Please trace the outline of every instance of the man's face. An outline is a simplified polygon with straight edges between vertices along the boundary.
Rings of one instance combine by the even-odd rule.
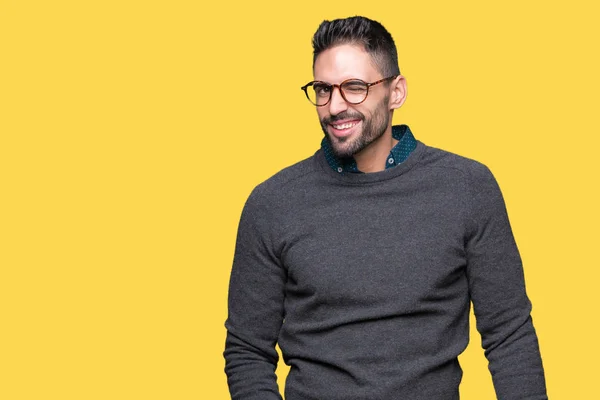
[[[351,157],[377,141],[391,125],[391,114],[389,106],[389,90],[386,84],[379,84],[369,88],[368,96],[365,101],[357,105],[350,104],[345,101],[337,88],[333,89],[330,102],[326,105],[321,107],[316,107],[322,128],[329,140],[336,155],[342,158]],[[374,82],[380,79],[384,78],[375,66],[370,55],[360,47],[355,45],[340,45],[324,51],[316,59],[314,66],[314,79],[332,84],[339,84],[345,80],[355,78],[368,82]]]

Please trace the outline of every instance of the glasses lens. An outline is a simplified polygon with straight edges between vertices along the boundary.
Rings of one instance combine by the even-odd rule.
[[[310,86],[305,89],[311,102],[316,105],[322,105],[326,104],[329,100],[331,92],[331,86],[325,83],[315,82]]]
[[[345,99],[350,103],[360,103],[364,101],[367,95],[368,91],[368,85],[364,81],[358,80],[354,80],[350,81],[347,81],[342,84],[341,89],[343,91]]]

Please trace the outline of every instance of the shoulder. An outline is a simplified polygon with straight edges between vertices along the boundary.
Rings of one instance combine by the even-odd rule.
[[[506,213],[503,196],[495,177],[487,165],[479,161],[444,150],[432,147],[428,147],[420,162],[424,169],[429,168],[437,177],[436,182],[441,182],[452,187],[451,192],[460,197],[466,208],[466,214],[471,222],[476,225],[487,220],[493,215],[505,215]]]
[[[283,169],[259,184],[255,187],[249,197],[248,201],[258,204],[266,205],[277,201],[294,186],[306,186],[311,179],[314,179],[315,174],[319,172],[319,167],[315,159],[317,152],[315,154]]]
[[[459,195],[461,196],[468,207],[468,213],[474,220],[479,221],[483,218],[487,218],[491,215],[505,215],[506,212],[504,200],[501,189],[494,175],[488,166],[479,161],[436,148],[429,147],[422,161],[424,166],[429,166],[443,172],[444,182],[450,183],[454,182],[459,184],[462,190]]]
[[[467,184],[474,185],[494,178],[492,173],[488,166],[477,160],[435,147],[428,146],[421,159],[420,166],[424,168],[428,168],[438,170],[448,177],[455,176],[460,177],[465,180]]]

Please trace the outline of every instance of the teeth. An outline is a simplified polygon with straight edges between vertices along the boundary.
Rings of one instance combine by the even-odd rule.
[[[350,122],[352,123],[347,123],[339,125],[334,125],[332,126],[336,129],[347,129],[352,127],[356,125],[359,122]]]

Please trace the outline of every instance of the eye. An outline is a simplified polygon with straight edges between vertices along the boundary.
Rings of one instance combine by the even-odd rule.
[[[351,93],[363,93],[367,91],[367,85],[365,82],[359,81],[349,81],[344,83],[343,88],[344,92]]]
[[[325,97],[330,95],[329,94],[331,90],[331,86],[323,83],[316,83],[314,84],[313,85],[313,89],[316,95],[321,97]]]

